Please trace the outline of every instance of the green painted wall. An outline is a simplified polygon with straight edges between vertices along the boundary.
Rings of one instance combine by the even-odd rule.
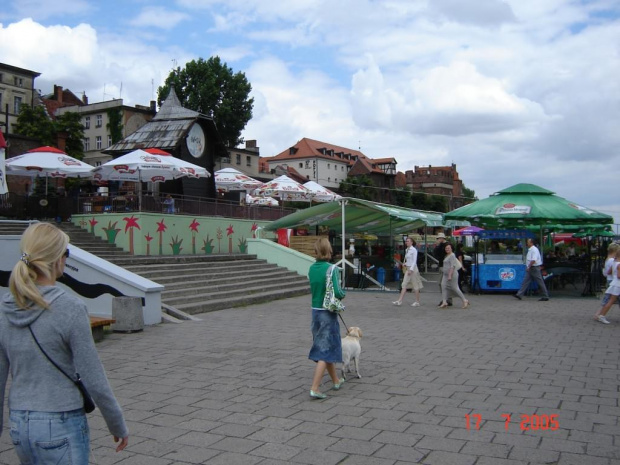
[[[256,236],[256,228],[262,228],[270,222],[214,217],[195,217],[183,215],[144,213],[112,213],[81,215],[73,215],[72,223],[135,255],[177,255],[247,253],[247,239]],[[264,239],[274,239],[276,234],[260,229],[260,237]]]

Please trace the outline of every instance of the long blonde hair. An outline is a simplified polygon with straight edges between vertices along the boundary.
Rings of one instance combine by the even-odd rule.
[[[9,281],[9,288],[15,299],[18,306],[23,309],[29,309],[33,303],[43,308],[48,308],[49,304],[44,300],[36,284],[36,280],[40,277],[55,280],[54,268],[65,252],[69,241],[69,236],[55,226],[49,223],[36,223],[30,225],[23,233],[20,244],[21,258],[13,268]]]

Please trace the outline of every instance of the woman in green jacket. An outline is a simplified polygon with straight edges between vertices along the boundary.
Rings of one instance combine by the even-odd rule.
[[[315,242],[316,262],[310,267],[308,276],[310,283],[312,298],[312,322],[311,326],[313,338],[313,344],[308,357],[317,363],[315,369],[310,394],[314,398],[323,399],[328,397],[319,391],[320,384],[326,369],[332,380],[334,391],[339,389],[345,381],[337,376],[335,363],[342,363],[342,352],[340,331],[337,314],[323,308],[323,303],[326,291],[327,273],[330,267],[329,259],[332,255],[332,248],[327,238],[323,237]],[[346,293],[340,288],[338,268],[334,267],[332,271],[332,278],[335,296],[340,299],[344,298]]]

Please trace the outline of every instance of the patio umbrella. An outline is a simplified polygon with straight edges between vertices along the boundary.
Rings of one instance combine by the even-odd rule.
[[[341,196],[335,193],[319,184],[314,181],[308,181],[302,185],[307,188],[312,194],[312,200],[318,202],[329,202],[337,200],[341,198]]]
[[[33,177],[45,176],[46,180],[46,196],[49,176],[54,179],[72,177],[90,177],[94,167],[68,155],[60,149],[48,146],[38,147],[23,154],[6,160],[6,166],[7,174]]]
[[[301,184],[286,176],[283,175],[263,185],[254,191],[254,195],[278,197],[283,201],[311,201],[312,195],[310,191]]]
[[[122,181],[133,181],[139,183],[139,209],[141,210],[141,197],[142,182],[162,182],[187,176],[196,178],[211,176],[206,169],[174,157],[170,155],[154,154],[138,149],[108,162],[93,169],[93,176],[95,180]]]
[[[472,236],[476,234],[478,232],[483,230],[484,229],[479,227],[473,226],[469,226],[459,229],[453,231],[452,235],[455,236]]]
[[[215,184],[217,189],[221,191],[253,190],[259,187],[263,184],[262,182],[252,178],[233,168],[225,168],[215,172]]]
[[[445,214],[444,219],[449,220],[467,220],[479,226],[486,226],[492,228],[521,228],[533,225],[544,226],[554,224],[572,225],[587,224],[613,224],[613,217],[567,200],[544,188],[531,184],[518,184],[497,192],[493,195]]]

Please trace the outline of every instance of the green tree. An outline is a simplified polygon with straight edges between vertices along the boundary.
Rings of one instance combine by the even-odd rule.
[[[465,202],[465,204],[468,204],[478,200],[475,194],[475,191],[466,187],[467,186],[463,186],[463,195]]]
[[[53,122],[46,113],[43,106],[39,106],[31,107],[27,105],[21,105],[17,120],[16,133],[28,137],[39,140],[42,145],[51,146],[56,143],[56,136]]]
[[[179,67],[171,72],[165,81],[164,85],[158,88],[158,105],[167,97],[172,84],[181,103],[185,107],[212,117],[216,124],[221,137],[225,144],[230,148],[240,145],[244,141],[240,136],[247,123],[252,117],[254,99],[249,97],[252,87],[242,72],[233,73],[231,69],[216,56],[210,58],[206,61],[202,58],[188,62],[183,69]]]
[[[372,187],[374,185],[371,179],[366,174],[361,176],[348,177],[340,183],[339,190],[345,196],[367,200],[373,200],[373,191]]]
[[[32,108],[26,105],[21,105],[16,127],[16,133],[39,140],[42,145],[57,146],[58,133],[64,133],[66,140],[65,152],[72,157],[82,160],[84,154],[83,149],[84,129],[81,122],[81,116],[77,113],[66,113],[58,117],[54,122],[46,113],[43,106],[36,106]]]
[[[69,155],[77,159],[82,160],[84,156],[84,128],[82,124],[80,114],[75,112],[68,112],[58,116],[54,124],[54,129],[56,133],[64,132],[66,136],[65,152]]]
[[[432,211],[439,212],[448,212],[448,200],[446,197],[438,195],[431,195],[421,192],[416,192],[412,194],[413,208],[420,210]]]
[[[409,187],[403,188],[398,188],[393,191],[393,204],[401,207],[408,208],[413,208],[412,193]]]

